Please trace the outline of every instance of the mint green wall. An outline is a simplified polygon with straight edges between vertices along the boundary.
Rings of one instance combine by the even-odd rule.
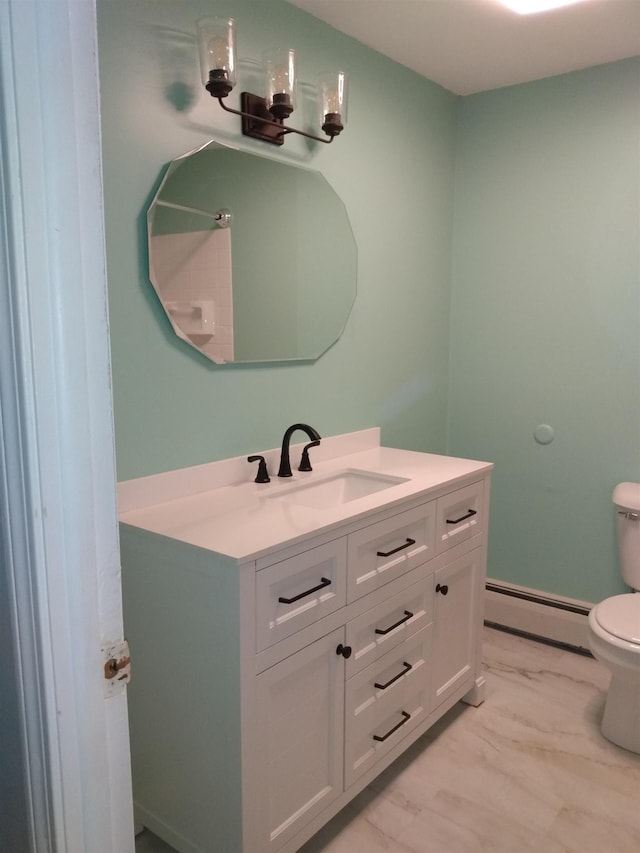
[[[118,478],[126,479],[279,445],[285,426],[302,419],[328,435],[380,424],[385,444],[442,453],[446,444],[446,403],[456,97],[283,2],[206,2],[202,0],[98,0],[98,21],[102,100],[106,232]],[[238,23],[240,89],[258,87],[254,61],[270,43],[282,42],[299,50],[301,80],[312,81],[319,72],[338,66],[350,73],[350,104],[347,131],[330,146],[288,138],[280,152],[268,147],[269,154],[320,169],[347,206],[358,249],[358,296],[342,339],[314,364],[216,367],[173,335],[147,279],[145,212],[168,161],[214,137],[249,150],[265,150],[266,145],[240,136],[238,118],[224,114],[201,86],[195,39],[196,19],[215,12],[233,14]]]
[[[102,84],[106,214],[118,476],[125,479],[276,446],[287,424],[305,419],[327,435],[379,424],[386,444],[494,461],[489,574],[495,578],[592,601],[620,591],[610,495],[616,481],[640,478],[640,58],[459,99],[284,3],[98,0]],[[358,246],[358,296],[343,338],[315,364],[219,367],[211,364],[174,337],[147,280],[145,211],[168,161],[214,137],[249,150],[265,150],[262,144],[240,137],[235,117],[224,116],[200,86],[195,43],[195,20],[214,12],[233,13],[239,22],[240,87],[260,87],[251,63],[270,42],[283,41],[299,50],[303,81],[334,65],[351,73],[351,100],[347,132],[330,146],[311,146],[290,138],[274,156],[320,169],[346,204]],[[555,441],[544,447],[533,441],[533,429],[542,422],[555,427]]]
[[[594,601],[623,590],[616,562],[614,515],[610,497],[614,485],[621,480],[640,480],[640,58],[467,98],[460,103],[456,175],[450,374],[449,452],[496,462],[493,488],[489,575],[531,587]],[[543,422],[555,428],[555,440],[545,447],[534,442],[533,430]]]

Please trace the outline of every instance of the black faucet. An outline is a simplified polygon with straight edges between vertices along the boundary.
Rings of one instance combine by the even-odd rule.
[[[284,434],[282,445],[280,464],[278,474],[279,477],[291,477],[292,473],[291,469],[289,451],[291,437],[294,432],[298,430],[304,431],[312,442],[320,442],[321,437],[317,431],[312,427],[301,423],[297,423],[287,428]]]

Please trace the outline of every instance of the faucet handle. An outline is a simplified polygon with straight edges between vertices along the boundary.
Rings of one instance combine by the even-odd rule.
[[[248,457],[247,456],[247,461],[252,462],[257,461],[259,462],[257,474],[255,480],[256,483],[267,483],[271,481],[268,472],[266,462],[264,457],[260,455],[253,455]]]
[[[307,472],[312,471],[312,468],[309,457],[309,448],[314,447],[320,445],[320,440],[315,440],[306,445],[303,449],[302,453],[301,460],[298,470],[303,472]]]

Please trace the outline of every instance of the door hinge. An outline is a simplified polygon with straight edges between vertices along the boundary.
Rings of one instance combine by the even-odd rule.
[[[129,647],[127,640],[123,640],[103,647],[104,690],[105,698],[117,695],[122,692],[131,679],[131,663]]]

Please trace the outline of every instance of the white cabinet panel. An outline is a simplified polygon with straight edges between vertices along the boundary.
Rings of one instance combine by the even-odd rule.
[[[478,548],[468,553],[435,573],[433,581],[434,587],[434,647],[433,684],[434,708],[447,699],[474,670],[475,653],[478,640],[479,621],[478,616],[478,584],[481,571],[482,549]]]
[[[342,793],[343,785],[342,761],[343,747],[344,658],[335,651],[344,637],[344,629],[338,629],[257,676],[256,697],[259,709],[258,740],[260,746],[259,777],[255,782],[260,786],[261,796],[268,799],[268,807],[258,812],[268,815],[268,825],[259,833],[263,843],[262,850],[276,850],[304,824]]]

